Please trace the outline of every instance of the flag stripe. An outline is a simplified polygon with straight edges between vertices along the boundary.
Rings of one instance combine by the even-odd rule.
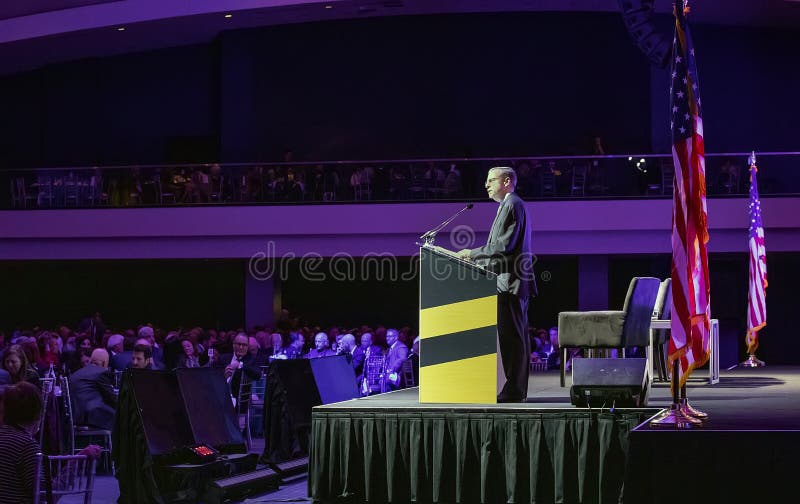
[[[673,284],[671,335],[669,346],[669,363],[679,362],[679,386],[683,385],[693,369],[703,365],[709,359],[710,311],[710,288],[707,244],[709,240],[708,233],[702,110],[694,50],[684,11],[684,1],[679,1],[676,7],[676,20],[673,46],[670,94],[672,143],[675,175],[673,200],[672,259],[671,275]]]
[[[753,156],[750,163],[749,244],[749,264],[748,327],[746,338],[748,353],[753,354],[759,346],[758,332],[766,325],[766,289],[767,285],[766,266],[766,255],[764,234],[757,183],[757,167]]]

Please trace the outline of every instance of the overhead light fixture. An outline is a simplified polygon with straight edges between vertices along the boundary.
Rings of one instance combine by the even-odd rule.
[[[225,14],[224,17],[230,19],[228,18],[232,18],[233,15],[229,13],[227,14]]]
[[[117,31],[124,31],[127,29],[124,27],[119,27],[118,26]]]
[[[333,7],[332,5],[328,4],[329,5],[325,5],[324,8],[327,9],[332,9]]]

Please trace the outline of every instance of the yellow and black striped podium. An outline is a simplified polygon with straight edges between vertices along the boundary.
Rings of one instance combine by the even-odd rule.
[[[491,272],[453,257],[452,253],[427,247],[420,247],[420,344],[419,401],[427,403],[472,403],[483,404],[496,403],[498,384],[498,370],[496,278]]]

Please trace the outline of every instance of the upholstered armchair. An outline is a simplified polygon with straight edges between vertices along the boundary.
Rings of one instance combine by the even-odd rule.
[[[652,277],[634,277],[631,281],[622,310],[614,311],[560,312],[558,322],[559,345],[562,351],[561,368],[561,386],[565,387],[565,367],[569,349],[573,348],[596,349],[620,349],[624,358],[626,348],[637,347],[646,347],[649,343],[649,335],[651,320],[654,315],[655,304],[661,281]]]

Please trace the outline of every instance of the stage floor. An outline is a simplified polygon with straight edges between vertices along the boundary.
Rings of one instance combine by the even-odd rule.
[[[421,492],[450,491],[437,502],[527,501],[535,495],[537,502],[620,502],[628,504],[783,502],[781,495],[791,495],[796,455],[800,449],[800,366],[770,366],[721,370],[719,383],[710,385],[707,370],[696,370],[687,387],[691,405],[710,414],[704,426],[687,430],[650,427],[646,419],[672,404],[669,384],[656,382],[650,390],[646,409],[618,409],[610,418],[625,418],[609,437],[606,410],[574,407],[570,401],[570,379],[562,389],[558,370],[532,373],[527,402],[518,404],[419,404],[417,388],[314,407],[320,452],[308,470],[312,502],[339,503],[337,496],[350,493],[369,503],[386,501],[387,488]],[[484,453],[461,453],[478,438],[495,458],[491,467],[518,468],[509,472],[479,476],[476,468]],[[367,470],[388,482],[370,497],[362,484]],[[446,460],[456,460],[455,467],[470,474],[455,483],[430,469],[455,470]],[[407,460],[385,451],[384,438],[388,447],[398,446],[418,455]],[[680,485],[670,484],[669,467],[694,477],[683,478]],[[473,488],[475,480],[491,488],[485,496]],[[619,436],[620,443],[600,445]],[[449,454],[434,460],[429,457],[442,452]],[[352,469],[341,473],[342,463]],[[587,419],[583,431],[579,418]],[[531,427],[541,422],[541,431]]]
[[[687,388],[687,395],[692,405],[710,415],[704,430],[800,430],[800,366],[767,366],[762,368],[736,368],[721,371],[719,384],[710,385],[707,380],[707,370],[694,371]],[[578,408],[571,405],[569,394],[570,381],[569,376],[565,388],[559,386],[559,371],[536,371],[530,378],[527,403],[490,405],[446,404],[433,403],[423,404],[418,403],[418,387],[316,407],[327,411],[368,410],[374,409],[423,410],[466,410],[497,411]],[[648,408],[668,408],[672,402],[670,389],[667,383],[654,382],[649,394]]]

